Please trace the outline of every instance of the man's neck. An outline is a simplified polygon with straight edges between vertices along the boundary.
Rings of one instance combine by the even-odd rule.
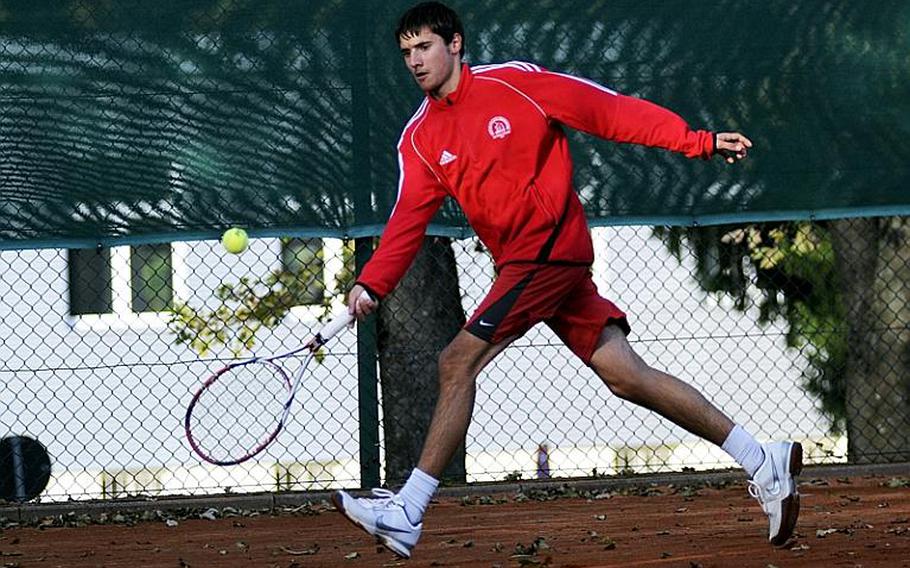
[[[441,100],[456,90],[460,82],[461,76],[461,63],[459,58],[455,63],[455,65],[449,77],[435,92],[431,92],[430,96],[437,100]]]

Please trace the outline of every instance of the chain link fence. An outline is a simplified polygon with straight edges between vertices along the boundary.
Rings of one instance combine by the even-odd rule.
[[[369,322],[335,339],[323,361],[308,374],[288,428],[258,461],[230,468],[208,467],[194,457],[184,439],[182,418],[190,396],[206,375],[229,360],[296,347],[333,311],[370,252],[395,198],[398,169],[393,149],[419,98],[389,32],[410,0],[117,1],[80,0],[72,2],[7,2],[0,6],[0,286],[0,437],[35,437],[50,453],[53,473],[41,500],[318,489],[399,483],[416,461],[434,402],[437,354],[478,304],[495,276],[489,256],[464,227],[460,209],[447,202],[409,275]],[[852,2],[663,2],[659,9],[634,1],[528,3],[509,1],[452,3],[464,20],[471,64],[521,59],[582,76],[674,109],[698,128],[746,131],[757,149],[742,167],[691,161],[650,149],[620,146],[571,132],[576,185],[593,226],[596,242],[595,282],[630,315],[632,345],[650,363],[689,381],[761,439],[802,439],[811,463],[910,461],[910,301],[906,215],[907,145],[893,143],[907,131],[906,3],[883,0],[867,10]],[[480,377],[474,423],[446,478],[455,483],[542,477],[571,478],[732,466],[725,454],[644,410],[618,400],[543,327],[539,325],[502,354]],[[255,237],[248,252],[228,256],[212,238],[230,226],[247,227]],[[0,443],[0,490],[20,484],[10,444]],[[809,221],[742,223],[771,218]]]
[[[354,254],[353,241],[289,238],[254,238],[248,251],[230,256],[213,240],[110,248],[11,250],[0,253],[3,294],[0,303],[0,434],[36,437],[52,456],[52,476],[42,500],[319,489],[368,485],[375,480],[395,485],[415,462],[433,400],[421,402],[421,384],[431,385],[440,344],[430,328],[454,330],[476,307],[495,278],[491,260],[475,239],[430,238],[402,285],[384,302],[392,307],[356,333],[344,332],[333,341],[325,359],[306,376],[289,424],[273,446],[247,465],[221,468],[204,464],[188,449],[181,422],[191,395],[208,373],[234,358],[291,349],[316,330],[322,317],[341,308],[339,290],[350,285]],[[910,330],[910,257],[904,217],[701,228],[606,227],[593,229],[597,259],[592,270],[601,293],[619,303],[630,315],[632,345],[649,363],[685,379],[761,439],[801,439],[810,463],[906,461],[907,457]],[[454,481],[477,482],[544,477],[568,478],[722,468],[733,465],[723,452],[652,413],[618,399],[541,324],[499,356],[479,378],[475,415]],[[372,405],[378,417],[375,464],[364,464],[362,407]],[[448,265],[457,281],[454,314],[433,308],[446,271]],[[424,376],[386,376],[396,364],[425,365]],[[377,400],[361,400],[364,376],[380,394]],[[411,347],[401,351],[389,337],[411,333]]]

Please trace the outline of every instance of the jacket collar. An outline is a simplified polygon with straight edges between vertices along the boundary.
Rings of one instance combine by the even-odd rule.
[[[441,109],[447,108],[452,106],[463,100],[467,95],[473,81],[473,75],[468,65],[463,63],[461,69],[461,73],[458,84],[453,92],[438,100],[428,95],[427,97],[431,105]]]

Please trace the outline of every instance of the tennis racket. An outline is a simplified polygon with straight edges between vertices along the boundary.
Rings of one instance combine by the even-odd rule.
[[[353,316],[346,312],[331,320],[309,341],[300,347],[282,354],[252,358],[227,365],[207,378],[189,403],[184,420],[186,437],[192,450],[205,461],[220,466],[236,465],[248,460],[265,450],[277,437],[285,425],[297,390],[308,366],[314,358],[318,349],[353,321]],[[302,353],[306,355],[291,376],[283,363]]]

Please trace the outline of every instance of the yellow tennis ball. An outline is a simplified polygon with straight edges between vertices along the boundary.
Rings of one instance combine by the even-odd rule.
[[[245,230],[238,228],[233,228],[226,230],[222,237],[221,242],[226,251],[233,254],[238,254],[244,251],[247,247],[249,243],[249,238]]]

